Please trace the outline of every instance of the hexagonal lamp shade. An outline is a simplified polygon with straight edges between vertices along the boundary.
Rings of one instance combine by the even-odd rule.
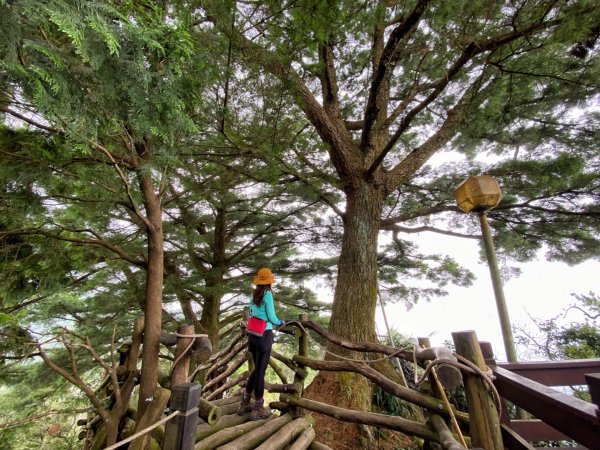
[[[502,198],[502,194],[499,186],[496,180],[492,177],[488,175],[483,175],[479,176],[471,176],[464,181],[455,189],[454,194],[458,207],[465,212],[482,212],[493,208],[498,205]]]

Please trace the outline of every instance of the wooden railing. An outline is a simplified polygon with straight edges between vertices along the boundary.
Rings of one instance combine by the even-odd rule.
[[[236,415],[248,372],[240,372],[243,366],[250,362],[243,330],[233,330],[229,343],[189,373],[191,353],[202,352],[204,335],[195,335],[191,326],[181,326],[177,333],[164,337],[164,345],[175,345],[174,358],[168,382],[157,388],[137,426],[135,434],[129,432],[107,448],[116,449],[131,441],[130,449],[143,448],[149,441],[166,450],[263,448],[271,450],[294,448],[331,449],[314,440],[310,412],[328,415],[342,421],[399,431],[422,439],[425,447],[452,450],[471,448],[491,450],[535,450],[528,442],[542,440],[573,440],[580,445],[579,449],[600,450],[600,360],[505,364],[494,361],[490,345],[478,342],[474,331],[452,332],[456,352],[444,347],[431,347],[425,338],[403,350],[377,343],[349,341],[333,334],[302,316],[279,331],[295,336],[298,340],[297,353],[290,359],[273,351],[269,365],[279,377],[280,383],[267,383],[266,390],[280,394],[278,401],[271,402],[269,406],[280,411],[280,418],[249,423],[249,417]],[[309,400],[303,396],[308,369],[320,371],[350,372],[362,375],[388,393],[416,406],[422,413],[412,419],[353,410]],[[374,362],[394,357],[417,363],[423,376],[415,384],[428,379],[428,388],[413,389],[393,381],[374,369]],[[128,384],[137,378],[137,370],[127,370],[131,361],[136,361],[142,339],[134,329],[133,344],[123,348],[123,353],[111,379],[119,384],[112,394],[131,390]],[[356,353],[365,353],[369,360],[316,360],[308,357],[308,343],[312,334],[340,349]],[[102,449],[107,439],[95,417],[90,417],[84,424],[85,449]],[[552,386],[585,385],[589,386],[592,402],[586,402],[556,390]],[[450,403],[445,394],[463,383],[467,410],[460,410],[458,405]],[[525,420],[509,418],[507,401],[534,418]],[[121,408],[115,412],[115,421],[131,422]],[[203,376],[202,387],[194,381],[201,372]],[[292,380],[282,369],[282,365],[291,370]],[[170,414],[163,418],[167,403]],[[108,402],[117,404],[111,396]]]
[[[575,441],[580,446],[574,448],[595,450],[600,448],[600,359],[532,362],[500,363],[495,361],[489,343],[481,343],[482,351],[495,377],[494,384],[504,401],[503,413],[501,419],[503,440],[506,448],[510,450],[529,450],[543,447],[534,447],[528,442],[537,441]],[[587,402],[552,388],[564,386],[587,386],[593,402]],[[508,414],[507,401],[530,414],[532,418],[519,419],[511,418]],[[571,450],[575,447],[563,447]]]

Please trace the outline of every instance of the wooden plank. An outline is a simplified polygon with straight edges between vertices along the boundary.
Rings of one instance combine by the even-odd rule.
[[[509,371],[497,366],[491,366],[496,378],[494,383],[500,395],[533,415],[582,445],[595,449],[600,448],[600,421],[596,416],[596,406],[592,404],[557,391],[544,385]]]
[[[529,443],[513,430],[502,423],[501,428],[503,443],[506,448],[510,450],[535,450]]]
[[[587,374],[585,376],[592,402],[596,405],[596,415],[600,420],[600,373],[593,373]]]
[[[516,362],[510,363],[495,363],[499,367],[540,383],[547,386],[557,386],[586,385],[585,375],[595,372],[600,372],[600,359],[587,359],[583,360],[543,361]]]
[[[510,420],[510,428],[520,435],[523,438],[528,441],[545,440],[552,440],[556,441],[565,440],[569,440],[573,439],[569,437],[542,421],[537,419],[530,420]]]

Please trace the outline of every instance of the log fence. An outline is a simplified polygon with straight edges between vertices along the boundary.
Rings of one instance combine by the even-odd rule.
[[[298,339],[298,352],[290,358],[273,351],[269,364],[281,383],[266,383],[267,392],[280,394],[278,400],[270,402],[269,407],[280,413],[260,421],[249,421],[249,414],[237,415],[242,389],[245,385],[251,366],[244,330],[231,335],[232,340],[189,374],[189,351],[194,345],[193,329],[181,327],[177,334],[174,363],[170,373],[171,388],[158,387],[150,406],[137,425],[138,435],[131,436],[112,448],[124,448],[125,442],[130,442],[128,449],[199,450],[255,449],[332,450],[325,445],[316,441],[311,412],[330,416],[338,420],[396,431],[422,439],[424,450],[456,450],[468,448],[492,450],[531,450],[535,449],[518,432],[521,423],[508,418],[507,400],[535,414],[537,427],[552,425],[559,436],[574,439],[591,449],[600,449],[600,374],[589,374],[586,370],[600,366],[578,367],[579,381],[583,377],[588,383],[593,403],[565,399],[535,385],[536,381],[525,378],[519,372],[531,374],[536,370],[533,366],[507,367],[494,361],[485,343],[479,343],[473,331],[453,333],[455,352],[443,347],[431,347],[427,339],[421,339],[411,347],[399,349],[383,344],[351,341],[332,334],[304,316],[278,330]],[[303,393],[309,370],[357,373],[365,377],[384,391],[421,408],[423,415],[416,419],[346,409],[304,398]],[[416,389],[394,382],[373,368],[373,362],[397,357],[415,365],[415,379],[418,368],[422,378],[415,380]],[[339,358],[327,361],[310,358],[308,352],[311,332],[343,349],[365,354],[365,359]],[[463,385],[466,397],[466,412],[450,402],[446,393]],[[540,402],[542,409],[550,407],[550,403],[543,403],[542,398],[556,399],[551,407],[563,411],[552,416],[570,424],[556,423],[553,418],[532,406],[531,402]],[[122,358],[123,372],[132,373],[131,358]],[[202,386],[194,381],[200,372],[203,376]],[[85,447],[93,450],[103,448],[96,443]],[[583,428],[585,436],[570,431]],[[293,381],[287,377],[286,369],[292,373]],[[428,387],[417,387],[428,380]],[[135,343],[135,352],[139,352],[139,343]],[[242,370],[247,362],[249,370]]]

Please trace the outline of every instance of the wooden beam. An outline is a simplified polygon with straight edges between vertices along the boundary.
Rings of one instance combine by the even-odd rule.
[[[372,426],[385,428],[409,434],[435,442],[439,443],[440,439],[439,435],[427,425],[396,416],[389,416],[381,414],[351,410],[303,398],[299,398],[281,393],[280,399],[293,405],[335,418],[342,421],[367,425]]]
[[[585,375],[595,372],[600,372],[600,359],[587,359],[584,360],[544,361],[534,361],[510,363],[496,363],[497,366],[527,378],[548,386],[563,386],[586,385],[586,380]]]
[[[496,378],[494,383],[500,395],[571,438],[589,448],[600,448],[600,420],[596,415],[596,405],[581,400],[562,393],[544,385],[501,368],[492,366],[493,371]]]

